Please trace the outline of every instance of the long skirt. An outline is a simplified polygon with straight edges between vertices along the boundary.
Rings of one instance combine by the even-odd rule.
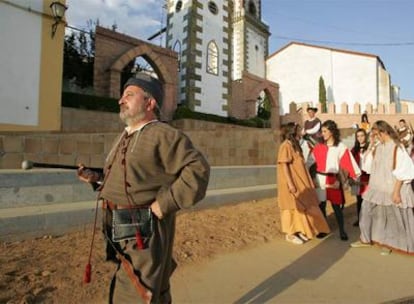
[[[322,233],[329,233],[330,231],[329,227],[318,205],[309,207],[303,212],[296,209],[285,210],[281,210],[281,224],[282,232],[291,235],[300,232],[310,239],[314,238],[317,234]]]
[[[400,208],[394,205],[387,206],[375,204],[364,200],[362,204],[360,215],[359,225],[361,232],[361,241],[365,243],[372,242],[399,252],[407,254],[414,255],[414,212],[413,208]]]

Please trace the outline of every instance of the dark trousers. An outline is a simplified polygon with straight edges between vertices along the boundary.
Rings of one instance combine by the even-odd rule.
[[[344,219],[341,205],[333,204],[331,203],[338,225],[339,230],[341,235],[345,233],[344,224]],[[319,206],[325,218],[326,218],[326,201],[321,201],[323,202],[320,202]]]
[[[357,213],[358,220],[359,222],[361,208],[362,204],[362,202],[363,200],[361,195],[357,195],[357,203],[356,201],[357,205],[356,203]]]

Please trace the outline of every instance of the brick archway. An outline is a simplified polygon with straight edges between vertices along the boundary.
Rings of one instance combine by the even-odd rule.
[[[279,86],[278,84],[251,74],[247,72],[243,72],[242,79],[240,80],[233,81],[232,86],[232,97],[229,114],[237,118],[245,119],[253,117],[256,115],[256,106],[257,98],[262,90],[264,91],[272,105],[271,112],[271,116],[270,120],[272,129],[278,129],[280,126],[279,102],[278,98],[279,94]]]
[[[177,53],[169,49],[160,47],[135,38],[100,27],[96,27],[95,44],[94,83],[95,94],[116,98],[120,98],[121,75],[123,68],[134,59],[141,56],[148,61],[164,85],[164,100],[162,108],[161,120],[171,120],[177,105],[178,72],[178,58]]]

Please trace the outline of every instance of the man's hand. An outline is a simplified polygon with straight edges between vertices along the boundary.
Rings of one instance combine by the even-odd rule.
[[[333,184],[328,184],[327,183],[326,188],[336,189],[339,189],[340,187],[340,183],[337,179]]]
[[[159,204],[158,201],[154,201],[151,205],[150,207],[152,212],[158,219],[162,219],[163,217],[163,215]]]
[[[83,164],[79,164],[79,168],[77,171],[78,178],[82,181],[89,183],[95,183],[101,180],[102,177],[100,173],[89,169],[85,168]]]

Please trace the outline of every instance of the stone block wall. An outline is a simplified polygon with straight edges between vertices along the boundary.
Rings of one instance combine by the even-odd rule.
[[[103,163],[106,153],[108,153],[116,134],[109,133],[105,134],[62,133],[2,133],[0,136],[0,169],[20,169],[23,161],[28,160],[35,162],[70,165],[76,165],[80,163],[95,167],[101,167]]]
[[[62,121],[61,132],[68,133],[66,132],[83,133],[101,133],[121,131],[124,127],[124,125],[120,119],[117,113],[102,112],[63,107],[61,117],[62,115]]]
[[[20,169],[23,160],[30,160],[34,162],[72,165],[83,164],[94,167],[102,167],[105,158],[120,131],[94,133],[90,128],[83,132],[67,130],[61,133],[0,133],[0,169]],[[269,129],[260,129],[243,127],[192,120],[184,120],[175,122],[177,128],[181,129],[188,135],[195,145],[206,157],[212,166],[239,165],[271,165],[275,164],[277,144],[275,140],[275,132]],[[117,114],[113,114],[114,120],[118,118]],[[78,125],[73,121],[73,127]]]
[[[275,165],[277,144],[274,140],[274,133],[270,130],[256,129],[250,130],[228,129],[223,130],[191,131],[184,131],[191,139],[196,147],[198,147],[206,156],[210,164],[214,166],[256,165]]]
[[[367,111],[368,117],[371,124],[378,120],[383,120],[387,122],[392,126],[397,125],[400,119],[405,119],[409,123],[414,124],[414,114],[408,112],[407,107],[403,107],[403,111],[400,113],[396,113],[395,104],[386,106],[382,104],[378,105],[377,109],[374,111],[372,104],[367,104],[364,110],[362,110],[360,105],[358,103],[354,104],[353,113],[348,113],[349,108],[346,104],[342,104],[341,113],[336,113],[336,108],[333,103],[328,104],[328,109],[327,113],[322,113],[320,103],[317,106],[319,110],[316,115],[322,122],[328,120],[334,120],[340,129],[352,128],[354,124],[361,124],[361,114],[365,111]],[[301,123],[308,118],[306,112],[307,104],[301,104],[302,111],[299,111],[300,106],[294,103],[290,103],[290,110],[289,114],[286,114],[281,117],[281,123],[294,122]]]

